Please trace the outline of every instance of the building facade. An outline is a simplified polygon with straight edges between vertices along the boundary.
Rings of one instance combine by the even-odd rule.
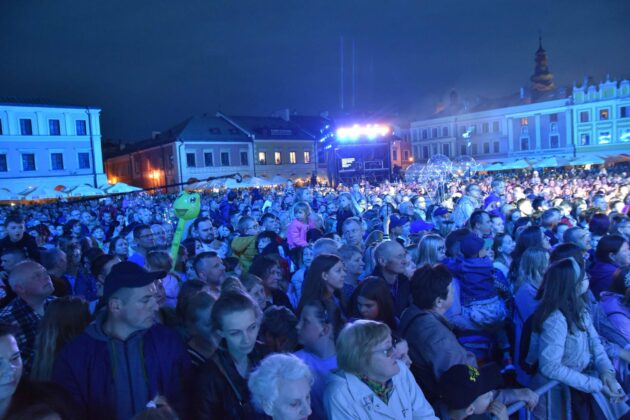
[[[315,150],[316,138],[303,130],[297,124],[279,117],[234,117],[218,113],[214,115],[205,115],[192,117],[165,132],[157,133],[152,138],[128,146],[106,160],[107,175],[111,183],[120,181],[144,188],[150,188],[239,173],[245,178],[254,176],[271,178],[277,176],[294,179],[309,179],[315,169]]]
[[[34,186],[54,188],[61,185],[68,188],[85,184],[97,187],[106,185],[107,181],[103,168],[101,145],[100,109],[91,107],[81,107],[12,103],[0,103],[0,183],[14,192],[18,192]]]

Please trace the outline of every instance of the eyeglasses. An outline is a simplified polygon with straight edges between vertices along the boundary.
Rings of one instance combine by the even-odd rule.
[[[391,347],[387,349],[375,350],[372,352],[375,353],[381,354],[388,358],[392,357],[393,353],[394,355],[395,350],[394,346],[391,346]]]

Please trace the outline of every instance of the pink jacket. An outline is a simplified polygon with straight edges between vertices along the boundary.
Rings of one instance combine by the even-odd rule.
[[[287,241],[289,248],[302,247],[307,245],[306,235],[308,230],[316,227],[313,222],[309,221],[308,225],[296,219],[294,219],[287,227]]]

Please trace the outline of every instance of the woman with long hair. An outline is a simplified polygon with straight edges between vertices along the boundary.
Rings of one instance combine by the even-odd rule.
[[[494,259],[493,266],[497,269],[501,271],[506,278],[508,277],[510,267],[512,262],[512,258],[511,254],[515,251],[516,244],[510,235],[504,233],[495,235],[493,243]]]
[[[602,292],[610,288],[612,281],[612,276],[617,269],[630,265],[630,249],[626,240],[622,237],[618,235],[608,235],[601,238],[598,243],[595,252],[595,259],[588,271],[591,278],[590,287],[597,300]]]
[[[35,356],[31,376],[33,380],[51,381],[54,361],[60,349],[81,333],[91,321],[91,316],[88,303],[80,297],[66,296],[50,302],[46,307],[45,313],[40,323],[35,345]]]
[[[444,238],[436,234],[429,234],[422,237],[417,247],[417,259],[415,262],[417,267],[421,267],[427,264],[432,265],[442,262],[446,258]]]
[[[242,419],[255,418],[256,414],[250,404],[250,395],[247,385],[248,376],[266,354],[265,350],[257,341],[262,316],[259,307],[246,293],[236,290],[230,290],[220,296],[212,308],[211,315],[212,329],[220,340],[218,348],[199,373],[196,387],[195,416],[199,418]]]
[[[355,216],[359,216],[361,213],[361,209],[355,199],[349,192],[344,192],[339,194],[337,201],[338,205],[336,216],[337,224],[337,232],[341,237],[343,223],[347,218]]]
[[[129,246],[128,242],[126,238],[122,236],[118,236],[113,238],[110,242],[109,250],[109,254],[117,256],[122,261],[127,261],[129,254]]]
[[[302,295],[296,313],[299,317],[305,302],[316,299],[333,300],[342,311],[344,306],[342,291],[345,277],[345,269],[344,264],[340,257],[332,254],[320,254],[314,259],[308,272],[302,288]]]
[[[538,295],[540,302],[533,316],[532,329],[539,334],[538,371],[532,382],[532,386],[538,386],[551,380],[556,380],[570,387],[573,418],[588,419],[618,418],[628,412],[629,408],[623,401],[626,397],[622,388],[615,378],[615,370],[602,345],[600,337],[594,327],[588,310],[585,295],[589,288],[588,280],[582,267],[572,257],[556,261],[548,268]],[[561,418],[561,413],[557,410],[564,405],[557,401],[559,394],[552,390],[551,418]],[[542,417],[546,411],[544,398],[536,409]]]
[[[369,276],[362,281],[351,297],[349,302],[348,309],[350,318],[357,319],[364,319],[383,322],[389,326],[392,331],[396,331],[399,323],[394,314],[394,305],[389,286],[382,278],[374,276]]]
[[[540,226],[529,226],[522,231],[517,240],[515,249],[512,255],[512,262],[511,264],[508,278],[511,283],[515,283],[520,265],[520,259],[522,255],[528,248],[539,247],[550,250],[551,246],[548,238],[544,233]]]

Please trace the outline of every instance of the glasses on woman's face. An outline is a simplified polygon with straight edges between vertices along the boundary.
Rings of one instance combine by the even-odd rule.
[[[393,355],[395,351],[395,349],[393,345],[387,349],[374,350],[373,353],[381,354],[387,358],[391,358]]]

